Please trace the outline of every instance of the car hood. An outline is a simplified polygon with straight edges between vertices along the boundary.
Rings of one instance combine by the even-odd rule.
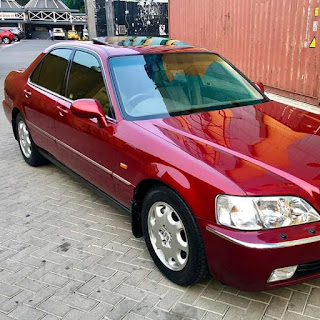
[[[265,193],[269,187],[269,193],[298,192],[290,189],[290,186],[294,185],[307,191],[313,197],[319,197],[320,181],[320,115],[292,107],[272,101],[261,104],[220,110],[160,119],[136,121],[137,124],[179,147],[192,156],[205,162],[237,183],[247,193],[256,194],[260,192]]]

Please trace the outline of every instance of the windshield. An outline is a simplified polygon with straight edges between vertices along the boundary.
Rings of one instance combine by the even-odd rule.
[[[111,66],[122,108],[126,119],[132,120],[169,117],[173,116],[220,109],[261,103],[265,99],[253,86],[218,55],[210,53],[171,53],[167,54],[154,54],[114,57],[110,59]]]

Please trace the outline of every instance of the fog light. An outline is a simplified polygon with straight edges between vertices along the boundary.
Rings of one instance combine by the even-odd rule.
[[[290,279],[294,274],[297,268],[297,266],[289,266],[291,267],[287,267],[276,269],[272,272],[267,282],[269,283],[283,280]]]

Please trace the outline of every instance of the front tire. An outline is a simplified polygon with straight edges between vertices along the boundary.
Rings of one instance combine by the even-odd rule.
[[[207,274],[207,264],[204,247],[201,234],[195,218],[188,207],[178,194],[169,188],[164,186],[152,189],[147,195],[144,200],[142,208],[142,225],[146,244],[152,258],[159,269],[168,279],[179,285],[185,286],[194,284],[204,278]]]
[[[39,153],[39,150],[32,138],[28,128],[25,120],[21,113],[20,112],[17,116],[16,121],[16,135],[18,139],[20,150],[25,161],[31,166],[37,167],[45,164],[49,162]]]

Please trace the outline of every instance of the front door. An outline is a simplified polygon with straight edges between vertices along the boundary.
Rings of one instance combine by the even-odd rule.
[[[109,117],[107,128],[102,129],[98,127],[96,119],[85,119],[74,116],[70,111],[71,104],[75,100],[83,98],[90,98],[98,100],[101,104],[107,116],[110,112],[109,97],[107,92],[103,75],[103,70],[98,56],[90,52],[76,49],[70,69],[65,92],[65,98],[59,98],[57,102],[56,109],[58,116],[55,122],[58,152],[57,157],[64,164],[93,184],[113,197],[115,197],[115,190],[112,175],[112,152],[110,147],[113,143],[113,134],[115,130],[115,122]]]

